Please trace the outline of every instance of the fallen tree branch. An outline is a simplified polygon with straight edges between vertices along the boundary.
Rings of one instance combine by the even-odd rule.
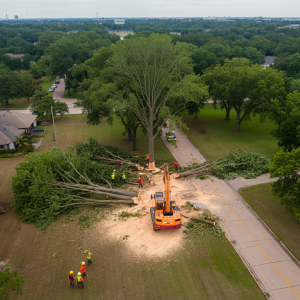
[[[181,214],[183,217],[188,218],[192,220],[197,221],[201,223],[208,224],[214,226],[215,226],[216,222],[213,222],[202,219],[197,218],[193,217],[189,217],[182,214]]]

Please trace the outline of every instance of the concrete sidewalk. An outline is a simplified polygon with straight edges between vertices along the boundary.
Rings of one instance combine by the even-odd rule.
[[[192,178],[188,180],[191,192],[191,201],[204,203],[212,213],[220,217],[221,221],[221,225],[224,231],[248,269],[263,291],[269,299],[288,300],[300,299],[300,265],[298,261],[278,239],[235,190],[243,186],[265,182],[269,182],[269,178],[265,174],[254,180],[246,181],[240,178],[231,184],[228,180],[223,180],[213,177],[203,180]],[[197,147],[195,147],[191,141],[176,130],[177,144],[177,148],[169,144],[165,137],[166,129],[163,129],[163,134],[162,138],[166,145],[180,165],[185,166],[195,161],[202,162],[206,160]]]

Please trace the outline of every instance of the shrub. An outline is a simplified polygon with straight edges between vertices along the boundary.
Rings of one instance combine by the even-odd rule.
[[[2,154],[6,154],[6,150],[4,149],[0,149],[0,156]]]
[[[15,154],[16,153],[16,149],[10,149],[9,153],[11,154]]]

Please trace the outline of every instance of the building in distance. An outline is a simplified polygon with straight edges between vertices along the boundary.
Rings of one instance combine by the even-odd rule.
[[[122,25],[125,24],[125,20],[123,19],[115,19],[114,22],[114,24],[118,25]]]

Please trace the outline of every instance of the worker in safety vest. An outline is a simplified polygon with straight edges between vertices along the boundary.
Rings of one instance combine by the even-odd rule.
[[[74,278],[73,271],[70,271],[69,276],[70,286],[71,286],[75,287],[74,282]]]
[[[81,275],[81,272],[78,272],[76,279],[77,279],[77,287],[79,288],[80,283],[81,285],[83,290],[84,286],[83,279]]]
[[[112,182],[114,185],[115,181],[115,173],[112,173],[111,178],[112,176]]]
[[[174,166],[176,171],[178,171],[178,166],[177,162],[173,162]]]
[[[147,154],[147,163],[149,163],[149,154]]]
[[[122,180],[123,184],[125,184],[126,178],[126,176],[124,172],[122,175]]]
[[[119,159],[117,162],[117,167],[120,167],[121,165],[121,163]]]
[[[91,258],[92,254],[89,250],[85,250],[84,253],[87,253],[88,266],[92,263]]]
[[[86,268],[85,263],[86,262],[82,262],[82,267],[81,265],[80,271],[82,275],[83,276],[87,276],[85,272],[85,266]]]
[[[138,180],[139,186],[139,188],[143,187],[142,182],[143,178],[139,178]]]

